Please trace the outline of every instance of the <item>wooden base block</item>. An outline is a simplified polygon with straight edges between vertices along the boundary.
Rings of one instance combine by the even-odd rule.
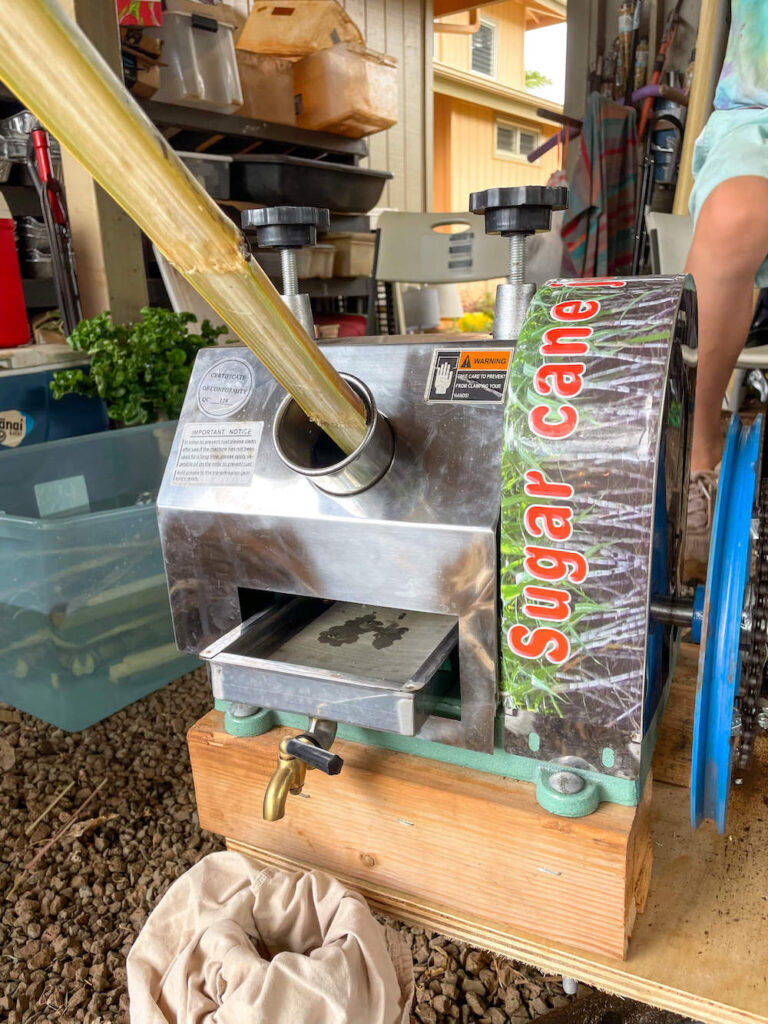
[[[440,913],[484,921],[504,932],[527,931],[595,953],[622,958],[638,908],[644,904],[650,872],[650,781],[639,809],[605,805],[588,818],[566,819],[553,816],[537,806],[533,785],[340,740],[333,746],[346,762],[339,777],[310,772],[302,795],[288,797],[284,820],[265,823],[260,813],[265,786],[275,769],[278,741],[293,730],[279,728],[257,738],[239,739],[225,734],[222,713],[211,712],[191,729],[188,738],[201,826],[250,847],[261,859],[326,870],[368,894],[385,894],[388,907],[441,907]]]

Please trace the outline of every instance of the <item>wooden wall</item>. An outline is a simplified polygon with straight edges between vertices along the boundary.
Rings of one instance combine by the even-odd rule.
[[[552,172],[560,167],[558,148],[552,149],[534,164],[530,164],[523,158],[498,158],[495,154],[495,122],[497,114],[491,109],[445,96],[435,94],[435,171],[434,210],[443,212],[466,210],[469,192],[491,187],[545,184]],[[556,131],[533,122],[532,126],[541,132],[544,139]],[[522,120],[514,117],[513,122],[523,124]]]
[[[367,165],[374,169],[391,171],[395,177],[386,187],[379,204],[383,207],[400,210],[421,211],[429,209],[432,197],[432,0],[342,0],[343,4],[362,32],[368,47],[396,57],[399,64],[399,121],[390,131],[374,134],[368,139],[369,153]]]

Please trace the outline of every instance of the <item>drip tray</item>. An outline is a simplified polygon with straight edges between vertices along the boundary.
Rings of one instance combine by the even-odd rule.
[[[259,613],[204,650],[200,656],[208,661],[214,697],[407,735],[417,733],[429,713],[430,682],[458,641],[457,619],[453,616],[307,598],[295,598]]]

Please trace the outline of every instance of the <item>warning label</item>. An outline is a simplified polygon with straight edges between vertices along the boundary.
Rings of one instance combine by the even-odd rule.
[[[239,422],[218,424],[190,423],[185,426],[172,480],[174,486],[248,486],[252,482],[257,452],[263,428],[263,422]]]
[[[448,349],[435,351],[429,377],[425,397],[426,403],[438,403],[442,402],[472,404],[504,403],[511,360],[511,350],[505,349],[477,350],[462,350]]]

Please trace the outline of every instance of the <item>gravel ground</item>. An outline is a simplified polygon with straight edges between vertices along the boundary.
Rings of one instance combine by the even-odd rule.
[[[203,671],[197,671],[80,734],[71,735],[0,705],[0,892],[4,893],[0,926],[0,1021],[15,1024],[82,1021],[88,1024],[128,1024],[125,957],[151,909],[174,880],[206,854],[223,849],[223,840],[199,829],[185,738],[188,728],[211,707],[210,689]],[[428,931],[396,924],[413,951],[417,987],[412,1024],[441,1024],[445,1022],[500,1024],[530,1020],[568,1003],[558,979]]]

